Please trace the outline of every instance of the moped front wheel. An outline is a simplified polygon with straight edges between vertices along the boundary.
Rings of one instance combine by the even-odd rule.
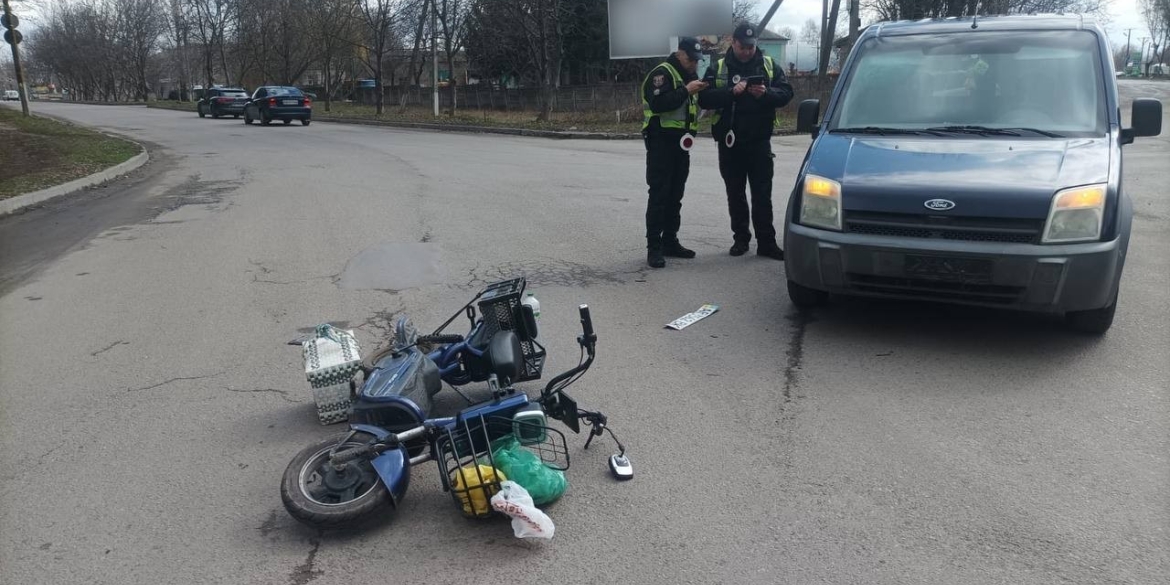
[[[281,485],[281,496],[286,510],[298,521],[318,529],[330,529],[355,527],[373,519],[391,505],[391,496],[369,460],[363,458],[348,462],[339,471],[330,462],[330,452],[344,440],[339,451],[367,445],[374,437],[368,433],[358,432],[346,440],[348,432],[307,447],[297,454],[286,468]]]

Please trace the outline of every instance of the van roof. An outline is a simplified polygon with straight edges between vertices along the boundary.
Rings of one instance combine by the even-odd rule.
[[[970,31],[975,23],[977,30],[1080,30],[1087,29],[1103,32],[1095,20],[1078,15],[1044,14],[1028,15],[993,16],[935,18],[916,20],[908,20],[878,23],[868,27],[863,33],[862,37],[948,32]]]

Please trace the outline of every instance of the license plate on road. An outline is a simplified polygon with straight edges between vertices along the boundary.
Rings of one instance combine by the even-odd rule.
[[[929,256],[906,256],[904,262],[904,270],[907,276],[944,281],[972,283],[990,283],[992,270],[992,261],[987,259],[967,258],[953,258]]]
[[[282,101],[283,105],[297,105],[298,101],[294,99],[286,99]]]

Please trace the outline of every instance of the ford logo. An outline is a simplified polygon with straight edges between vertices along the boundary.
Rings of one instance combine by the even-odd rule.
[[[939,211],[946,211],[954,208],[957,205],[952,201],[944,199],[932,199],[924,202],[924,206],[930,210]]]

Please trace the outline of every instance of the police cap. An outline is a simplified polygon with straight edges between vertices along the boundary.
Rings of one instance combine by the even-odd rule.
[[[744,45],[755,46],[760,32],[758,28],[748,22],[741,22],[735,29],[733,33],[733,38],[737,40]]]
[[[684,51],[690,59],[697,61],[702,58],[701,45],[697,38],[689,36],[684,36],[679,38],[677,49]]]

